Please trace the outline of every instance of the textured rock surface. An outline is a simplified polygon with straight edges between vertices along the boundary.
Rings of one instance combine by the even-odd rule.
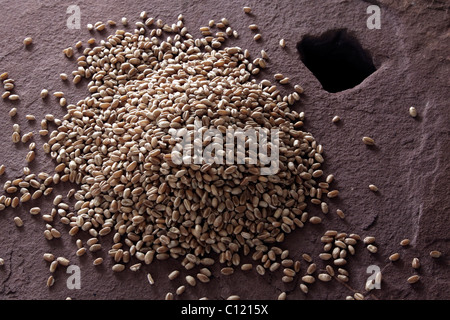
[[[231,276],[220,275],[218,263],[213,269],[213,281],[187,290],[180,298],[195,299],[205,296],[217,300],[235,293],[244,299],[274,299],[283,291],[288,292],[288,299],[342,299],[356,292],[363,292],[369,264],[379,266],[383,273],[381,288],[366,295],[371,299],[450,299],[449,246],[450,201],[448,196],[450,164],[449,120],[449,6],[443,1],[356,1],[230,1],[136,1],[131,4],[113,1],[24,1],[2,3],[0,15],[0,73],[7,70],[16,83],[16,92],[22,97],[19,102],[0,101],[1,154],[0,163],[6,165],[6,172],[0,179],[0,183],[22,176],[28,146],[11,143],[12,123],[20,123],[23,132],[34,131],[38,150],[36,160],[30,167],[33,172],[51,171],[53,164],[41,150],[45,140],[38,135],[39,121],[27,122],[24,115],[33,114],[39,119],[49,112],[60,118],[66,113],[51,95],[43,102],[38,96],[42,88],[65,92],[69,102],[74,103],[87,95],[84,81],[77,86],[59,80],[59,72],[71,73],[76,63],[63,57],[61,50],[81,40],[86,41],[94,35],[98,40],[109,34],[109,28],[101,34],[87,31],[86,24],[111,19],[119,22],[122,16],[128,17],[131,29],[142,10],[169,23],[174,23],[179,13],[183,13],[188,28],[194,36],[200,36],[198,29],[212,19],[227,18],[240,35],[239,39],[226,42],[249,50],[255,57],[263,48],[270,55],[270,65],[260,76],[272,79],[274,73],[282,73],[306,89],[302,99],[295,108],[306,113],[306,127],[325,148],[326,173],[334,173],[340,196],[330,202],[330,213],[325,217],[311,204],[307,210],[324,218],[322,225],[307,225],[289,235],[280,246],[290,250],[292,259],[301,259],[301,254],[309,253],[322,269],[326,266],[317,258],[322,249],[319,237],[328,229],[377,237],[378,253],[370,254],[360,242],[355,255],[349,261],[350,281],[345,285],[335,281],[311,284],[307,297],[298,288],[299,280],[289,284],[281,283],[282,271],[260,276],[254,271],[244,273],[239,270]],[[172,269],[180,267],[179,261],[157,261],[135,273],[128,271],[114,275],[110,269],[112,262],[105,252],[76,257],[75,239],[67,234],[68,229],[57,220],[54,224],[63,234],[61,239],[46,241],[43,235],[45,224],[40,218],[29,215],[29,208],[38,205],[48,214],[52,207],[50,197],[0,212],[0,257],[6,261],[0,268],[0,299],[162,299],[168,291],[175,292],[185,276],[197,270],[182,271],[182,277],[169,283],[167,275]],[[372,55],[377,71],[355,88],[334,94],[326,92],[314,76],[301,62],[295,46],[306,35],[318,35],[328,30],[347,28]],[[46,287],[50,266],[41,257],[46,252],[66,257],[81,269],[81,289],[68,290],[66,282],[70,275],[61,267],[55,272],[56,283],[51,289]],[[372,2],[381,6],[381,30],[371,30],[366,27],[367,8]],[[81,31],[66,28],[67,7],[75,3],[81,8]],[[258,24],[263,39],[257,43],[252,40],[253,32],[247,28],[250,23]],[[363,136],[374,137],[377,146],[369,149],[360,141]],[[420,282],[410,286],[405,280],[415,272],[421,276]],[[421,258],[421,267],[417,272],[412,269],[411,262],[414,257]],[[95,255],[105,258],[104,265],[95,267],[91,264]],[[430,250],[441,250],[443,255],[439,260],[429,257]],[[23,228],[15,228],[13,216],[20,216],[24,222]],[[387,257],[397,251],[402,259],[390,264]],[[12,106],[18,107],[18,113],[12,120],[6,115]],[[420,116],[412,118],[408,113],[410,105],[416,107]],[[70,186],[59,185],[53,192],[65,194]],[[407,248],[400,247],[399,243],[404,237],[412,240]],[[156,285],[150,286],[146,280],[147,271],[152,274]],[[347,214],[343,221],[334,213],[338,207]],[[23,38],[33,37],[33,44],[24,49]],[[252,6],[252,15],[245,15],[241,9],[245,5]],[[284,50],[277,44],[282,37],[287,40],[287,46]],[[368,184],[378,185],[379,193],[370,192]],[[336,114],[342,118],[337,125],[330,121]],[[302,261],[301,275],[306,271],[306,263]],[[293,87],[285,86],[287,93]]]

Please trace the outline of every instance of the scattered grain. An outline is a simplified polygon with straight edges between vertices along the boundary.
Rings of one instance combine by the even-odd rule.
[[[399,253],[395,253],[389,256],[389,260],[393,262],[398,260],[400,258],[400,254]]]
[[[414,276],[410,276],[407,280],[408,283],[413,284],[419,281],[420,280],[420,276],[418,275],[412,275]]]
[[[51,274],[47,280],[47,287],[50,287],[54,285],[55,281],[54,277],[53,277]]]
[[[336,116],[333,117],[332,120],[333,123],[338,123],[340,121],[340,117],[336,115]]]
[[[374,139],[370,138],[371,137],[364,136],[362,139],[363,143],[370,146],[374,145],[375,143]]]
[[[17,217],[13,217],[15,218],[13,219],[16,226],[18,227],[22,227],[24,223],[23,222],[21,218],[16,216]]]
[[[28,38],[25,38],[23,42],[25,46],[31,45],[33,41],[31,37],[26,37]]]
[[[412,268],[416,269],[420,268],[420,262],[418,258],[413,258],[412,263]]]
[[[410,240],[408,239],[404,239],[400,241],[400,245],[403,246],[408,246],[410,244]]]
[[[442,253],[440,251],[434,250],[430,252],[430,256],[433,258],[437,258],[441,257]]]

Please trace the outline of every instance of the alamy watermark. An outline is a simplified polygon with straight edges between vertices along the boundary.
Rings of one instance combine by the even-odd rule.
[[[72,290],[77,289],[81,289],[81,271],[79,266],[75,265],[69,265],[67,268],[66,273],[71,275],[67,278],[66,283],[68,289]]]
[[[177,129],[170,128],[169,133],[177,142],[171,153],[171,161],[175,164],[179,165],[184,164],[217,164],[221,165],[225,163],[229,165],[240,164],[249,164],[260,166],[260,175],[273,175],[278,173],[279,167],[279,129],[273,129],[262,128],[254,129],[227,129],[223,132],[216,128],[209,128],[203,127],[201,120],[194,120],[194,131],[190,133],[187,128]]]
[[[366,270],[366,273],[371,274],[367,279],[366,282],[365,289],[369,291],[375,289],[381,289],[381,271],[379,266],[375,265],[369,265]]]
[[[367,18],[366,25],[368,29],[381,29],[381,10],[379,6],[375,5],[370,5],[369,7],[368,5],[366,12],[371,15]]]
[[[68,29],[80,29],[81,27],[81,14],[80,7],[77,5],[71,5],[67,7],[66,13],[70,15],[66,21],[66,25]]]

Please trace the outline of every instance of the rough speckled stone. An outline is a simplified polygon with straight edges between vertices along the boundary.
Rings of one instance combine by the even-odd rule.
[[[65,112],[52,95],[42,101],[39,96],[40,90],[64,91],[69,102],[74,103],[87,95],[84,81],[76,86],[59,78],[60,73],[70,74],[76,63],[64,57],[61,50],[82,40],[84,44],[93,36],[99,40],[109,33],[109,28],[100,34],[86,30],[86,24],[112,19],[119,23],[122,16],[128,17],[130,31],[142,10],[172,24],[182,12],[187,26],[194,36],[201,36],[197,28],[225,16],[239,33],[239,38],[226,43],[249,49],[254,57],[263,49],[269,54],[269,65],[257,79],[272,78],[274,73],[283,73],[306,90],[295,109],[306,112],[305,126],[324,147],[326,162],[324,171],[335,175],[333,186],[340,190],[339,197],[330,201],[330,212],[325,218],[319,208],[309,205],[308,212],[323,218],[323,225],[308,225],[288,235],[280,247],[290,250],[291,258],[301,260],[302,253],[309,253],[319,264],[320,236],[328,229],[375,236],[378,252],[372,255],[360,244],[356,245],[356,255],[349,260],[350,281],[344,286],[336,281],[312,284],[306,297],[298,287],[299,282],[283,283],[281,271],[259,276],[255,270],[244,272],[239,269],[231,276],[220,275],[220,265],[213,266],[211,283],[198,283],[196,287],[189,287],[180,298],[195,299],[202,297],[221,299],[235,293],[244,299],[275,299],[285,290],[288,299],[344,299],[355,291],[364,292],[368,265],[378,265],[384,274],[380,290],[372,290],[368,297],[376,299],[449,299],[449,199],[448,195],[450,164],[448,89],[449,60],[448,5],[440,1],[368,1],[346,0],[314,1],[298,0],[229,2],[215,0],[199,1],[136,1],[132,3],[107,0],[94,2],[83,0],[76,1],[81,10],[81,31],[66,28],[67,8],[74,1],[47,1],[26,0],[4,2],[0,14],[0,73],[7,70],[16,83],[15,91],[21,96],[20,101],[0,101],[1,154],[0,163],[6,165],[6,172],[0,179],[0,183],[22,175],[28,146],[11,143],[12,121],[6,113],[14,106],[19,110],[15,119],[25,133],[33,129],[37,149],[36,160],[30,166],[33,172],[51,172],[53,165],[41,149],[45,140],[38,135],[39,122],[26,122],[25,114],[34,114],[38,120],[50,112],[60,119]],[[48,242],[43,235],[45,224],[40,218],[29,214],[30,207],[41,206],[43,215],[50,212],[53,195],[64,194],[73,186],[59,185],[51,196],[0,212],[0,256],[6,263],[0,267],[0,299],[163,299],[168,291],[174,292],[187,274],[196,274],[197,270],[183,271],[179,278],[170,283],[166,274],[180,266],[177,260],[158,261],[137,271],[111,272],[113,261],[103,252],[88,253],[81,257],[75,255],[77,237],[68,236],[68,227],[57,221],[53,225],[62,232],[62,237]],[[320,83],[301,62],[294,45],[306,35],[319,35],[329,29],[348,28],[372,56],[377,70],[355,88],[333,94],[322,89]],[[48,289],[49,265],[42,257],[46,251],[67,258],[81,269],[81,289],[68,289],[66,282],[70,275],[60,266],[54,275],[56,283]],[[372,2],[381,6],[381,30],[368,30],[366,9]],[[422,264],[419,283],[410,286],[405,280],[412,275],[411,259],[418,256]],[[257,23],[263,38],[258,43],[252,40],[253,34],[247,26]],[[369,149],[360,140],[365,135],[375,138],[376,147]],[[24,222],[23,228],[14,228],[13,216],[20,216]],[[388,262],[388,255],[398,251],[402,258],[394,263]],[[410,237],[412,243],[406,248],[400,248],[399,240]],[[430,250],[439,250],[444,254],[438,259],[429,258]],[[95,257],[104,257],[104,263],[98,267],[91,264]],[[411,105],[419,111],[416,119],[408,116]],[[334,212],[339,207],[347,216],[341,221]],[[24,48],[23,39],[29,35],[34,43]],[[368,188],[369,183],[377,185],[380,191],[374,194]],[[156,283],[151,287],[146,279],[149,271]],[[112,237],[107,236],[101,241],[107,249]],[[253,9],[247,16],[242,9],[245,4]],[[336,114],[342,119],[336,125],[330,121]],[[283,50],[278,43],[282,37],[288,45]],[[87,234],[79,234],[84,241],[89,238]],[[294,90],[289,84],[284,92]],[[306,271],[304,263],[300,275]],[[243,262],[252,262],[247,256]]]

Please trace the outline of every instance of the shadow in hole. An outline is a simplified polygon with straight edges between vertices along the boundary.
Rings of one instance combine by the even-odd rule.
[[[348,33],[346,29],[340,29],[338,30],[330,30],[319,36],[305,36],[297,45],[297,49],[300,55],[301,60],[320,82],[325,90],[332,93],[343,91],[354,87],[359,84],[366,78],[376,70],[371,57],[369,53],[363,49],[358,40],[353,36]]]

